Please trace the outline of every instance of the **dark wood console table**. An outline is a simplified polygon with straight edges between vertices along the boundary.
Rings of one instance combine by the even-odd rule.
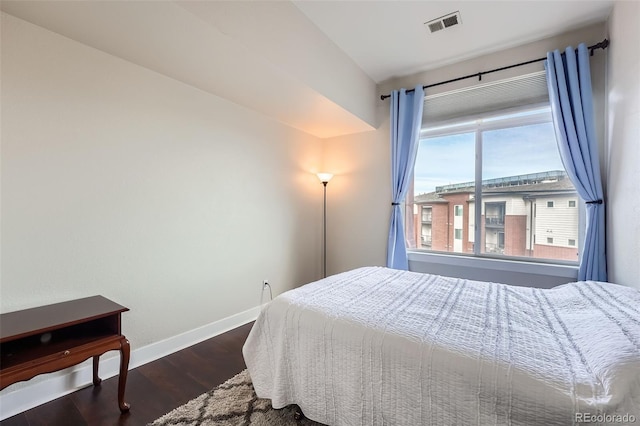
[[[93,384],[97,386],[101,383],[98,373],[99,359],[101,355],[110,350],[119,350],[121,355],[118,390],[118,402],[121,413],[127,412],[131,406],[124,402],[124,397],[130,353],[129,341],[121,333],[121,313],[130,310],[99,295],[86,298],[8,313],[0,315],[0,390],[16,382],[28,380],[40,374],[54,372],[77,364],[93,356]]]

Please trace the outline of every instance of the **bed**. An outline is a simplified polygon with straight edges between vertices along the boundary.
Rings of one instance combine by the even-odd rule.
[[[510,424],[515,425],[620,424],[624,419],[640,422],[640,292],[629,287],[590,281],[571,283],[547,290],[475,281],[368,266],[328,277],[282,294],[263,308],[242,350],[258,397],[271,399],[274,409],[297,403],[307,418],[329,425],[477,425]]]

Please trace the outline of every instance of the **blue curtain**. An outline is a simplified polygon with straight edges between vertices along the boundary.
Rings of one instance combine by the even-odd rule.
[[[569,46],[562,55],[558,49],[548,53],[545,64],[548,88],[556,137],[561,158],[567,173],[581,198],[586,202],[586,225],[584,246],[581,255],[578,280],[607,281],[605,246],[605,212],[597,143],[595,131],[591,80],[588,49],[585,44],[579,44],[577,51]]]
[[[424,101],[424,94],[422,86],[416,86],[414,90],[409,92],[403,89],[391,93],[390,117],[391,127],[392,210],[387,252],[387,267],[404,270],[408,270],[408,264],[401,205],[408,189],[414,166],[418,147]]]

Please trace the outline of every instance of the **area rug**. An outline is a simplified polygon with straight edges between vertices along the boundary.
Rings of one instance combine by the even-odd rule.
[[[257,398],[248,372],[246,369],[235,376],[216,388],[188,402],[156,420],[147,426],[166,426],[170,425],[197,426],[242,426],[246,425],[265,426],[285,426],[290,425],[321,426],[321,424],[305,418],[295,420],[295,405],[276,410],[272,408],[270,400]]]

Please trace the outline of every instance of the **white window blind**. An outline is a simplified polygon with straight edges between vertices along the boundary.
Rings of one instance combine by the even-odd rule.
[[[527,105],[548,103],[548,93],[545,72],[540,71],[494,82],[479,84],[466,88],[433,95],[429,95],[427,90],[424,103],[423,126],[431,126],[435,124],[494,112]]]

